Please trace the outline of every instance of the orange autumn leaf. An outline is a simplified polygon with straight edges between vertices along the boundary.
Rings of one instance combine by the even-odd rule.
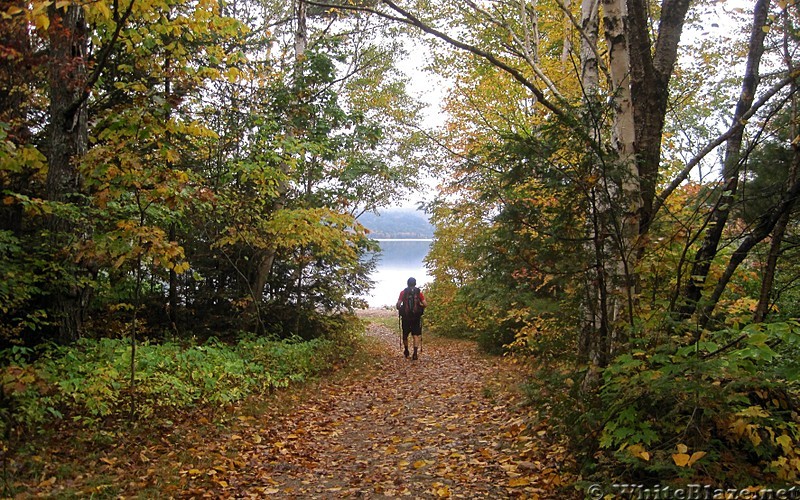
[[[673,454],[672,457],[675,464],[680,467],[690,467],[699,460],[707,454],[703,451],[697,451],[699,452],[694,452],[691,456],[686,453]]]
[[[687,466],[689,461],[691,457],[685,453],[679,453],[677,454],[673,454],[672,457],[675,464],[679,467],[683,467]]]

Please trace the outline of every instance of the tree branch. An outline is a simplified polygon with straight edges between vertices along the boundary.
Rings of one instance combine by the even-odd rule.
[[[399,15],[394,15],[367,7],[340,5],[323,2],[308,0],[307,4],[323,7],[337,8],[374,14],[396,22],[415,27],[424,32],[446,42],[450,45],[484,59],[494,66],[510,75],[515,80],[529,90],[544,107],[558,117],[567,122],[571,121],[568,105],[562,101],[562,107],[550,101],[539,87],[528,79],[520,71],[501,60],[494,54],[462,41],[453,38],[440,30],[429,25],[410,12],[404,9],[391,0],[380,0],[383,4]]]
[[[661,194],[657,196],[654,202],[653,213],[653,218],[663,206],[666,200],[688,177],[691,172],[708,154],[721,145],[745,126],[747,120],[769,102],[772,97],[785,87],[795,81],[800,77],[800,70],[785,77],[768,90],[760,99],[753,104],[749,110],[724,133],[708,144],[695,155],[677,175],[673,180],[668,187],[663,190]]]
[[[109,57],[116,44],[122,29],[130,16],[136,0],[131,0],[127,8],[121,17],[118,14],[119,7],[118,0],[114,0],[114,12],[115,30],[110,40],[103,48],[99,54],[93,71],[85,83],[83,92],[77,100],[68,107],[65,113],[67,117],[72,117],[87,100],[91,94],[91,90],[98,80],[106,66]]]
[[[559,7],[568,17],[571,23],[591,49],[595,56],[599,68],[605,76],[607,81],[611,81],[611,77],[608,69],[603,62],[603,59],[596,45],[586,34],[580,22],[574,16],[567,6],[564,4],[563,0],[556,0],[556,2]]]

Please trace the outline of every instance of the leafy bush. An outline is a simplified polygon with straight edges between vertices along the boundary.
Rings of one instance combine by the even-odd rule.
[[[700,342],[684,347],[663,345],[652,351],[643,346],[616,358],[604,372],[603,384],[598,393],[600,411],[583,415],[584,433],[594,423],[603,454],[597,456],[608,467],[627,479],[663,481],[670,479],[708,477],[744,485],[752,481],[753,470],[779,481],[796,481],[800,476],[800,419],[797,412],[800,341],[800,324],[792,321],[768,324],[755,324],[711,332]]]

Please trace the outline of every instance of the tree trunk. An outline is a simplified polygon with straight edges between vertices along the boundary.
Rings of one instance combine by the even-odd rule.
[[[760,288],[759,299],[753,318],[754,323],[762,323],[768,314],[776,272],[777,265],[784,237],[791,213],[788,211],[781,216],[772,232],[772,237]]]
[[[768,213],[761,217],[753,230],[740,244],[731,257],[725,270],[717,283],[700,316],[698,332],[691,341],[698,342],[701,330],[706,327],[715,308],[738,266],[743,262],[753,248],[771,233],[782,216],[793,209],[800,194],[800,181],[795,180],[794,184],[785,192],[780,203]]]
[[[50,38],[49,66],[48,70],[50,105],[50,119],[48,153],[48,171],[46,181],[46,195],[49,200],[68,203],[75,200],[74,194],[80,193],[82,181],[76,164],[88,149],[88,128],[86,107],[82,98],[86,80],[87,28],[82,7],[75,4],[62,8],[56,8],[54,4],[49,7],[50,25],[48,33]],[[74,277],[65,279],[66,284],[57,287],[53,293],[55,318],[58,322],[58,337],[63,342],[74,341],[80,334],[86,289],[78,285]],[[71,221],[58,216],[52,216],[49,221],[49,228],[54,238],[53,245],[63,246],[68,269],[73,265],[68,247],[71,243],[77,229]]]
[[[716,254],[738,188],[740,155],[741,146],[743,141],[743,130],[739,130],[730,137],[726,143],[723,168],[724,186],[719,199],[709,216],[706,236],[695,257],[679,310],[679,317],[684,319],[692,316],[697,309],[712,260]],[[753,104],[760,77],[759,72],[760,63],[764,50],[764,42],[767,32],[763,29],[766,24],[769,4],[769,0],[758,0],[755,7],[746,67],[740,95],[733,117],[734,122],[739,121]],[[693,336],[699,340],[700,330]]]
[[[678,47],[690,0],[663,0],[657,38],[654,50],[650,40],[649,3],[645,0],[628,0],[631,85],[631,93],[634,111],[636,156],[641,202],[638,218],[640,234],[646,234],[650,227],[661,156],[661,145],[669,94],[669,85],[677,59]]]
[[[757,323],[764,321],[769,311],[776,272],[777,265],[785,233],[791,217],[791,212],[787,210],[778,221],[773,232],[764,273],[762,280],[758,303],[754,315],[753,321]],[[789,138],[795,138],[798,134],[798,119],[797,84],[793,82],[791,86],[791,119]],[[794,152],[791,166],[787,178],[787,189],[795,182],[800,171],[800,151],[797,144],[793,140],[792,145]],[[787,65],[787,72],[792,75],[795,71],[790,46],[791,41],[787,40],[790,30],[786,30],[784,36],[784,60]],[[784,10],[784,25],[790,25],[787,18],[788,13]]]
[[[277,253],[277,247],[273,245],[264,251],[258,260],[251,288],[253,295],[252,312],[256,317],[257,321],[256,330],[260,331],[263,325],[261,320],[259,311],[267,281]],[[295,82],[299,82],[301,65],[307,49],[307,7],[306,0],[295,0],[295,17],[297,25],[295,31],[295,59],[294,76]],[[278,187],[278,195],[270,210],[273,214],[285,208],[286,202],[286,194],[288,190],[288,181],[282,181]],[[290,115],[288,122],[287,139],[291,141],[295,136],[296,132]],[[281,165],[282,174],[288,175],[290,171],[290,165],[287,161]]]
[[[630,297],[628,255],[629,241],[638,234],[638,225],[636,221],[638,184],[633,160],[634,146],[633,113],[630,92],[629,69],[630,64],[627,35],[627,12],[624,0],[602,0],[606,43],[608,47],[608,62],[612,87],[610,91],[614,116],[611,141],[616,155],[615,161],[607,162],[602,157],[602,147],[598,147],[595,175],[599,180],[591,190],[591,224],[593,263],[587,274],[588,299],[586,321],[580,342],[592,367],[583,383],[586,387],[594,385],[599,375],[599,370],[605,367],[611,359],[615,341],[620,340],[616,326],[625,309],[626,297]],[[586,32],[582,52],[589,60],[581,61],[583,82],[590,102],[593,96],[587,92],[596,82],[597,61],[592,59],[595,55],[588,45],[592,34]],[[594,6],[589,2],[583,2],[582,24],[593,30],[592,10]],[[634,211],[626,209],[622,214],[619,207],[634,207]],[[595,140],[600,141],[602,136],[595,134]]]
[[[644,0],[602,0],[603,18],[613,96],[614,118],[612,133],[612,145],[616,154],[616,162],[599,173],[602,180],[593,196],[597,205],[597,230],[603,240],[602,247],[595,249],[596,269],[593,286],[607,288],[596,292],[597,310],[594,325],[604,331],[598,331],[595,351],[604,345],[607,350],[604,356],[595,356],[595,363],[612,355],[614,344],[625,341],[613,327],[622,320],[632,321],[635,314],[636,264],[641,256],[640,237],[648,231],[655,192],[668,94],[668,86],[677,58],[677,49],[690,0],[664,0],[655,51],[651,45],[648,3]],[[592,0],[582,2],[582,22],[581,79],[587,95],[597,80],[597,63],[591,46],[593,22],[591,13],[595,6]]]
[[[605,317],[600,313],[605,302],[602,269],[600,257],[599,223],[596,199],[592,198],[591,203],[589,232],[594,236],[587,246],[587,253],[594,256],[594,265],[587,269],[585,279],[585,294],[582,305],[582,313],[584,320],[578,343],[579,358],[585,363],[591,361],[597,366],[603,365],[607,362],[599,358],[598,353],[605,352],[604,346],[607,331]],[[597,55],[597,43],[599,39],[599,0],[582,0],[581,5],[581,16],[580,25],[581,35],[580,56],[582,89],[586,99],[586,123],[594,149],[599,149],[601,139],[599,114],[596,110],[599,98],[599,63]]]
[[[599,36],[599,0],[583,0],[581,4],[581,29],[582,33],[580,51],[581,73],[581,80],[584,93],[590,98],[596,96],[599,88],[599,69],[596,49]]]

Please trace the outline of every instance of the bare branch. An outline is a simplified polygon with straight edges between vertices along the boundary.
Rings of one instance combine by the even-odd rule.
[[[384,4],[399,15],[394,15],[367,7],[337,5],[328,3],[309,0],[308,4],[323,7],[338,8],[370,13],[404,24],[415,27],[426,33],[442,40],[452,46],[484,59],[494,66],[510,75],[515,80],[529,90],[544,107],[558,117],[571,122],[569,108],[565,101],[559,94],[555,94],[556,99],[560,102],[560,106],[548,99],[543,90],[525,76],[522,72],[503,61],[497,55],[456,39],[436,28],[429,25],[410,12],[404,9],[391,0],[380,0]]]
[[[655,198],[653,209],[653,219],[666,200],[688,177],[691,172],[707,155],[726,141],[732,136],[743,129],[747,120],[753,116],[757,111],[765,105],[781,90],[788,85],[797,80],[800,74],[796,72],[785,77],[768,90],[759,100],[755,102],[749,110],[724,133],[708,144],[690,160],[682,170],[662,193]]]
[[[522,22],[526,40],[522,41],[512,29],[504,22],[485,10],[480,8],[473,0],[465,0],[465,3],[474,10],[482,15],[493,24],[504,29],[511,37],[514,42],[523,48],[520,56],[528,65],[532,69],[534,73],[558,99],[563,100],[563,97],[553,83],[543,72],[539,66],[536,55],[531,53],[531,46],[530,35],[524,5],[522,7]]]

